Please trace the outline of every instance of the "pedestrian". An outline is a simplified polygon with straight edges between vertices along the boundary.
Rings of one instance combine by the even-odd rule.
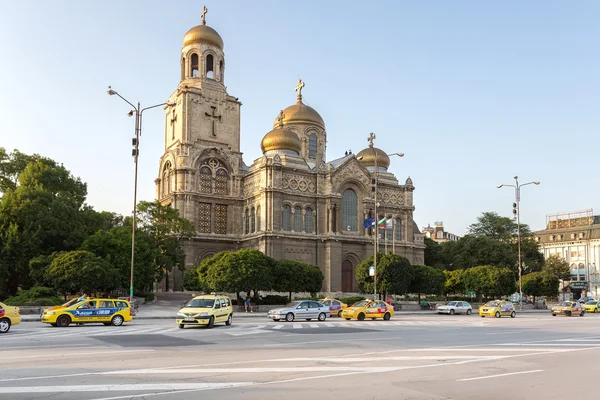
[[[251,302],[249,297],[247,297],[244,303],[245,308],[245,312],[248,312],[249,309],[251,313],[252,311],[253,313]]]

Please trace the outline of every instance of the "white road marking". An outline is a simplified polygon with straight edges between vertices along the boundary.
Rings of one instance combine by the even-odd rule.
[[[486,335],[507,335],[519,333],[524,332],[521,330],[518,331],[506,332],[498,332],[486,333]]]
[[[339,325],[332,323],[326,323],[328,322],[324,323],[325,326],[330,327],[335,327]]]
[[[318,328],[320,327],[319,324],[315,323],[309,323],[309,326],[312,328]]]
[[[459,379],[456,381],[468,381],[486,379],[500,377],[515,375],[524,374],[528,374],[533,373],[542,372],[545,370],[529,370],[531,371],[526,371],[516,372],[501,374],[492,375],[479,377],[469,378]]]
[[[285,326],[283,325],[275,325],[277,326],[273,326],[272,329],[276,330],[281,329]]]
[[[293,326],[294,329],[302,329],[302,324],[300,323],[294,323]]]
[[[104,385],[79,385],[43,386],[13,387],[2,387],[2,393],[9,393],[13,394],[24,393],[63,393],[70,392],[74,393],[83,392],[125,391],[144,391],[148,390],[153,391],[193,390],[200,390],[215,389],[255,384],[253,382],[230,382],[226,383],[174,383],[152,384],[126,384]]]
[[[262,346],[264,347],[290,346],[295,345],[303,344],[324,343],[334,343],[345,342],[366,341],[370,341],[375,342],[383,340],[396,340],[401,338],[399,337],[392,338],[381,338],[373,339],[374,338],[367,339],[348,339],[328,340],[318,341],[298,342],[288,343],[268,344]],[[298,336],[296,335],[286,335],[289,336]]]
[[[264,367],[236,368],[190,368],[168,369],[157,370],[151,369],[150,370],[144,369],[108,372],[102,375],[126,375],[149,374],[194,374],[217,373],[227,374],[240,373],[246,374],[261,373],[306,372],[328,372],[343,371],[380,372],[388,372],[398,369],[394,366],[386,367],[372,367],[350,366],[307,366],[305,367],[276,367],[268,368]]]
[[[107,351],[86,352],[82,353],[70,353],[70,352],[59,354],[35,355],[26,356],[6,357],[2,357],[1,361],[13,359],[34,358],[61,357],[74,357],[92,355],[100,355],[116,353],[122,354],[120,353],[145,352],[154,352],[154,349],[141,349],[139,350],[129,350]]]
[[[262,329],[268,326],[266,325],[259,325],[255,328],[258,329]]]
[[[239,336],[254,335],[266,333],[273,333],[273,331],[271,330],[247,329],[249,330],[238,330],[231,332],[224,332],[227,334],[233,336]]]

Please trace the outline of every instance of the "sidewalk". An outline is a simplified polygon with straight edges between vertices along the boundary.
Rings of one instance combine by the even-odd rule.
[[[141,305],[138,314],[134,316],[134,320],[172,319],[175,319],[179,307],[168,307],[153,305]],[[234,318],[247,319],[267,319],[267,312],[254,312],[252,313],[238,312],[234,310]],[[395,315],[437,315],[436,311],[396,311]],[[40,315],[22,315],[22,322],[33,322],[40,321]],[[549,310],[524,310],[516,312],[519,314],[538,314],[549,313]],[[476,314],[478,310],[474,310],[474,314]]]

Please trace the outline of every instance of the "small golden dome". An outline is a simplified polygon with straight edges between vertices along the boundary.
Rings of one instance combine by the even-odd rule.
[[[290,150],[299,154],[302,147],[302,143],[296,134],[290,130],[285,128],[281,125],[280,125],[265,135],[261,143],[261,148],[264,153],[273,150]]]
[[[373,147],[369,147],[357,153],[356,158],[366,167],[374,167],[377,160],[377,167],[385,168],[387,170],[390,164],[390,159],[388,155],[382,150],[378,148]]]
[[[185,35],[183,41],[183,45],[184,47],[191,44],[198,44],[202,43],[207,44],[211,44],[216,46],[223,51],[223,40],[219,34],[212,28],[206,25],[198,25],[189,30]]]
[[[297,103],[288,107],[283,110],[284,115],[283,124],[295,123],[314,124],[319,126],[322,128],[326,128],[323,120],[319,113],[311,107],[306,105],[299,99]],[[279,122],[277,118],[273,126],[277,126]]]

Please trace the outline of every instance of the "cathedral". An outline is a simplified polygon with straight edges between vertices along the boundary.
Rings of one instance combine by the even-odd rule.
[[[413,181],[408,177],[403,185],[388,170],[391,160],[384,150],[374,147],[375,135],[364,134],[368,147],[356,154],[347,152],[328,162],[326,153],[327,133],[324,120],[316,110],[304,104],[301,97],[304,84],[300,79],[296,87],[296,102],[280,111],[274,110],[275,121],[271,130],[267,128],[260,144],[263,156],[248,164],[244,162],[240,146],[241,101],[227,92],[225,84],[226,68],[223,40],[217,31],[206,25],[206,7],[202,15],[202,23],[188,31],[183,39],[179,85],[167,102],[176,104],[166,109],[165,122],[164,153],[160,160],[158,177],[156,181],[156,197],[161,203],[178,209],[181,215],[194,223],[197,233],[194,237],[182,243],[186,256],[186,270],[198,265],[203,259],[225,250],[256,249],[273,258],[295,260],[318,266],[324,274],[323,292],[357,292],[354,271],[357,265],[372,254],[374,249],[373,232],[378,230],[378,251],[392,251],[407,258],[414,264],[423,264],[425,248],[422,237],[413,219]],[[183,271],[173,271],[158,289],[163,291],[182,290]],[[372,222],[376,215],[378,220],[385,220],[385,224],[376,230]]]

